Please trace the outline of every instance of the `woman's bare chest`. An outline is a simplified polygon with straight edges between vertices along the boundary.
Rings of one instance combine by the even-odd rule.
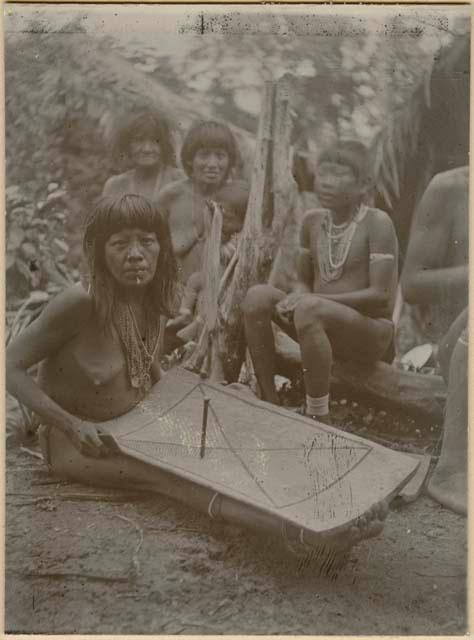
[[[202,218],[202,214],[201,210],[190,194],[186,192],[182,194],[175,199],[170,207],[168,220],[171,234],[173,239],[179,240],[190,234],[194,234],[196,223],[199,223]]]
[[[120,341],[118,336],[94,333],[93,331],[83,331],[71,344],[69,350],[71,365],[76,367],[79,373],[89,382],[98,387],[111,384],[119,378],[125,376],[127,372],[126,361]]]

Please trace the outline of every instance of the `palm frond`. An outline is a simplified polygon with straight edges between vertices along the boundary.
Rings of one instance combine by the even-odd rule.
[[[406,170],[409,159],[417,153],[421,126],[421,118],[425,109],[429,108],[429,96],[426,89],[429,72],[423,75],[415,86],[411,95],[400,108],[393,113],[386,125],[380,132],[374,144],[375,160],[375,186],[389,207],[393,208],[393,201],[387,194],[392,193],[397,201],[400,197],[401,189],[401,182]]]
[[[456,39],[438,53],[429,66],[420,75],[411,93],[398,110],[394,111],[374,142],[374,176],[376,189],[393,213],[395,223],[402,227],[408,224],[417,201],[434,172],[449,169],[448,158],[454,147],[465,135],[462,122],[468,118],[469,104],[468,85],[470,40],[467,35]]]

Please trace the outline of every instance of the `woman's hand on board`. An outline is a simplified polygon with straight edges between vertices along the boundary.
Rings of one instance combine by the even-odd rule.
[[[118,452],[119,448],[113,436],[94,423],[80,420],[75,423],[73,427],[69,426],[64,432],[70,439],[73,444],[84,456],[97,458],[100,457],[106,457]]]

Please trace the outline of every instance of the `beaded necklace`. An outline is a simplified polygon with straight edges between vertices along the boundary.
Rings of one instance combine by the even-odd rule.
[[[368,209],[365,204],[361,204],[356,212],[349,221],[340,225],[335,225],[332,219],[331,211],[327,210],[325,217],[321,224],[317,241],[319,270],[321,280],[326,283],[338,280],[342,275],[344,266],[347,259],[358,223],[365,217]]]
[[[151,387],[151,369],[160,343],[160,318],[151,317],[151,314],[147,313],[146,318],[146,329],[144,338],[141,336],[135,316],[129,304],[121,302],[115,304],[114,323],[124,347],[131,387],[147,393]]]

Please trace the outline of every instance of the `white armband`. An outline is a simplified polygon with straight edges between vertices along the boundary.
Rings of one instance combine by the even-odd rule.
[[[395,258],[393,254],[375,253],[370,253],[369,256],[370,263],[377,262],[384,260],[394,260]]]

